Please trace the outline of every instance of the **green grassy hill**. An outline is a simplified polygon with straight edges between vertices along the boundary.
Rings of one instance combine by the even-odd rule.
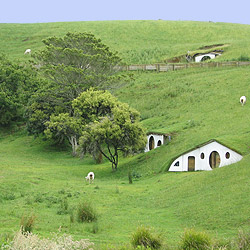
[[[239,99],[242,95],[250,96],[250,67],[225,68],[196,68],[162,73],[146,72],[134,72],[134,81],[113,92],[119,99],[140,111],[143,123],[148,130],[173,134],[171,142],[147,153],[122,159],[117,172],[113,174],[109,162],[98,165],[89,157],[83,159],[73,158],[67,150],[58,150],[41,139],[27,136],[25,132],[12,130],[0,131],[0,234],[11,233],[18,230],[22,216],[34,214],[36,218],[33,232],[46,237],[51,232],[56,232],[60,226],[62,232],[72,234],[75,239],[88,238],[96,244],[96,249],[116,249],[129,243],[132,233],[141,225],[153,227],[156,232],[161,233],[164,241],[175,250],[185,228],[194,228],[207,231],[214,237],[229,239],[235,235],[239,228],[249,229],[250,185],[249,181],[250,171],[250,103],[240,106]],[[250,47],[247,43],[247,38],[250,33],[250,26],[220,23],[182,22],[158,21],[91,22],[36,24],[0,24],[1,48],[13,59],[23,60],[25,48],[37,49],[42,46],[41,39],[51,35],[63,35],[68,31],[91,31],[112,48],[118,51],[127,63],[142,63],[157,62],[206,45],[226,43],[230,45],[218,60],[230,60],[241,55],[250,55]],[[238,163],[208,172],[168,173],[168,167],[172,160],[181,153],[211,139],[216,139],[237,150],[243,155],[243,159]],[[78,204],[82,200],[91,201],[98,214],[98,222],[83,224],[70,220]],[[90,171],[94,171],[96,175],[95,185],[87,185],[83,177]],[[135,177],[132,185],[128,183],[128,168]],[[68,205],[68,211],[61,209],[65,201]]]
[[[237,24],[225,23],[182,21],[167,21],[160,20],[156,21],[113,21],[79,22],[57,23],[17,24],[0,24],[0,52],[7,52],[11,58],[23,60],[28,59],[23,54],[26,49],[30,48],[35,51],[43,46],[41,40],[49,36],[63,36],[68,32],[91,32],[98,37],[113,50],[118,51],[126,63],[131,64],[150,63],[161,62],[166,59],[186,54],[189,51],[195,51],[202,47],[218,44],[227,44],[223,56],[215,60],[230,60],[244,56],[250,55],[249,38],[250,26]]]

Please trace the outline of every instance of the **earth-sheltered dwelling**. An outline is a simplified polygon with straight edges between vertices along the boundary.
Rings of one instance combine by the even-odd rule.
[[[206,60],[213,59],[218,56],[222,54],[218,52],[210,52],[208,53],[198,53],[193,56],[195,62],[201,62]]]
[[[210,170],[228,165],[235,163],[239,161],[243,158],[242,155],[219,142],[215,140],[211,140],[194,148],[184,153],[175,159],[170,166],[169,171],[189,171],[206,170]]]
[[[147,135],[147,143],[144,151],[147,152],[160,146],[167,143],[167,142],[171,140],[171,136],[169,134],[163,133],[152,132],[148,132]]]

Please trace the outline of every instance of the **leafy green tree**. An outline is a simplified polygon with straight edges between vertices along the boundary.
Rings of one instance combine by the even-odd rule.
[[[27,124],[26,122],[28,132],[33,135],[38,136],[39,134],[43,134],[46,129],[46,125],[44,124],[50,121],[50,117],[53,115],[55,116],[61,114],[59,113],[67,112],[67,110],[66,110],[62,99],[58,99],[52,94],[54,93],[48,93],[48,89],[43,85],[30,99],[28,107],[26,109],[25,113],[25,117],[27,117]],[[59,138],[58,142],[62,142]]]
[[[19,106],[18,103],[15,102],[10,99],[12,98],[5,93],[7,92],[0,92],[0,125],[6,125],[8,124],[17,117],[18,117],[18,110]]]
[[[82,123],[81,125],[81,120],[74,117],[72,117],[68,114],[66,113],[62,113],[57,116],[52,115],[50,119],[50,121],[46,122],[47,129],[45,131],[45,135],[49,138],[53,138],[53,136],[56,140],[60,139],[58,140],[64,141],[65,138],[67,138],[69,143],[71,144],[73,157],[77,155],[77,151],[79,139],[83,129]]]
[[[40,68],[46,77],[51,80],[50,91],[57,90],[57,97],[62,97],[66,101],[70,102],[77,97],[81,93],[90,87],[103,87],[113,82],[116,77],[115,76],[118,70],[117,66],[121,61],[116,52],[114,53],[110,51],[108,47],[101,42],[101,40],[96,38],[93,34],[87,33],[67,33],[63,38],[55,37],[51,37],[42,41],[46,45],[45,49],[35,54],[34,57],[42,68]]]
[[[119,156],[119,152],[121,152],[125,155],[142,151],[145,147],[146,143],[146,133],[139,121],[139,112],[131,108],[126,104],[120,102],[107,91],[96,91],[92,89],[91,90],[84,92],[77,98],[73,101],[73,105],[75,112],[75,116],[82,120],[86,124],[79,142],[79,149],[81,153],[89,153],[94,155],[99,152],[112,163],[112,169],[113,171],[117,170]]]
[[[13,121],[21,120],[23,117],[24,109],[27,104],[30,97],[32,93],[36,91],[39,85],[39,81],[37,77],[36,71],[29,67],[20,65],[14,63],[9,61],[4,55],[0,55],[0,125],[7,125]]]
[[[116,52],[111,52],[110,49],[92,34],[86,33],[68,33],[63,37],[51,37],[43,41],[46,46],[42,51],[33,54],[36,66],[42,74],[48,81],[38,93],[33,97],[33,101],[29,107],[26,114],[29,118],[28,129],[31,133],[43,133],[45,126],[45,122],[48,122],[52,114],[57,115],[61,113],[66,113],[73,114],[71,102],[83,92],[91,87],[106,88],[112,86],[119,81],[121,76],[117,74],[119,67],[116,67],[121,61]]]

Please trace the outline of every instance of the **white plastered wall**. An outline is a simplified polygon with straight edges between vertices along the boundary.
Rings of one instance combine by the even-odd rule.
[[[147,136],[147,142],[146,146],[145,151],[146,152],[150,151],[149,146],[149,141],[152,135],[154,139],[154,147],[153,149],[158,147],[157,145],[159,141],[161,141],[161,145],[165,144],[164,143],[164,136],[162,135],[154,134],[150,134],[148,135]]]
[[[210,59],[213,59],[217,56],[214,54],[205,54],[195,57],[195,62],[201,62],[202,58],[206,56],[210,57]]]
[[[217,167],[221,167],[232,164],[239,161],[243,158],[241,155],[234,151],[215,141],[214,141],[210,143],[194,150],[184,154],[176,159],[174,160],[169,169],[169,171],[188,171],[188,157],[190,156],[194,156],[195,158],[195,170],[212,170],[209,163],[209,159],[210,155],[213,151],[217,151],[219,153],[220,159],[220,165]],[[204,159],[201,159],[201,153],[204,153]],[[226,155],[229,152],[230,156],[227,160]],[[179,160],[179,166],[173,166],[178,162]]]

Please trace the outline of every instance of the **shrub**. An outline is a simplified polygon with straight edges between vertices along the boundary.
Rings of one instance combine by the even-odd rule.
[[[210,249],[213,250],[233,250],[233,249],[236,250],[233,248],[232,248],[232,244],[230,240],[225,240],[227,239],[221,240],[217,240],[215,239]]]
[[[133,182],[131,171],[129,171],[128,174],[129,185],[130,184],[134,183]]]
[[[246,55],[242,55],[237,59],[240,61],[250,61],[250,57]]]
[[[70,222],[73,223],[75,222],[73,210],[72,212],[71,210],[70,215]]]
[[[249,250],[250,248],[250,232],[244,232],[243,230],[239,230],[235,243],[235,244],[237,248],[237,249],[242,250]]]
[[[120,193],[119,187],[117,185],[116,188],[115,193],[118,194]]]
[[[42,203],[43,202],[43,198],[42,194],[38,193],[35,197],[34,202],[38,203]]]
[[[95,221],[97,220],[97,216],[95,211],[91,205],[91,204],[85,201],[79,204],[77,210],[77,221],[80,222],[90,222]]]
[[[41,250],[45,250],[43,249],[49,250],[60,249],[69,250],[73,249],[78,250],[92,249],[91,247],[95,244],[88,241],[90,240],[84,239],[77,241],[73,241],[72,237],[69,235],[63,234],[65,235],[59,236],[58,234],[54,234],[52,238],[53,239],[42,239],[40,238],[36,235],[31,233],[27,233],[23,234],[20,230],[15,236],[12,242],[9,243],[4,246],[4,249],[9,250],[14,250],[12,249],[19,250],[28,250],[32,249]]]
[[[97,222],[94,222],[94,223],[90,225],[87,229],[90,233],[97,234],[99,231],[99,226]]]
[[[211,244],[211,240],[209,236],[204,232],[198,232],[193,229],[189,229],[185,231],[181,242],[181,249],[184,250],[198,250],[196,249],[202,250],[208,250]]]
[[[13,239],[13,235],[10,233],[2,233],[4,234],[0,234],[0,249],[4,249],[5,246],[8,245],[9,242]]]
[[[68,214],[68,202],[66,197],[60,201],[60,205],[58,210],[57,213],[57,214],[61,215],[64,214]]]
[[[34,226],[35,221],[36,217],[36,216],[32,214],[32,215],[29,216],[25,215],[22,216],[20,224],[21,225],[21,229],[23,233],[27,233],[25,232],[31,233]]]
[[[149,249],[147,248],[155,249],[159,249],[162,245],[161,240],[159,236],[154,236],[150,231],[150,229],[142,226],[137,229],[137,230],[132,236],[131,244],[136,248],[144,248]]]

